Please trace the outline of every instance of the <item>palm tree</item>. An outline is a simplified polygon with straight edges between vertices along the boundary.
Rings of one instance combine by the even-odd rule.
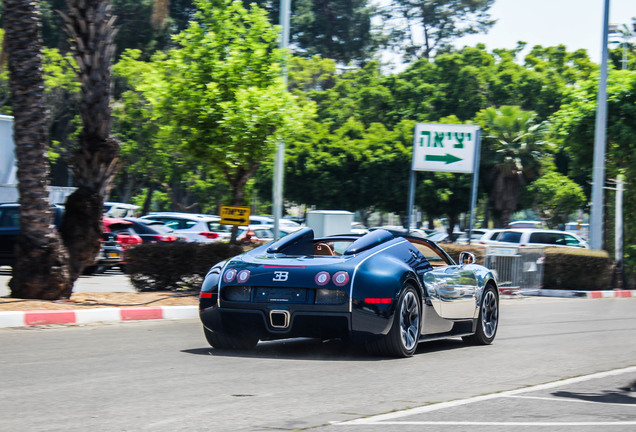
[[[496,227],[505,227],[509,222],[513,212],[517,210],[520,200],[522,185],[535,179],[539,174],[540,162],[549,144],[544,140],[545,132],[544,124],[536,122],[536,113],[529,111],[525,111],[517,106],[502,106],[498,108],[491,107],[481,111],[478,115],[478,121],[484,130],[483,147],[480,171],[486,187]]]
[[[110,105],[112,61],[115,49],[113,41],[116,31],[114,27],[115,18],[112,14],[110,0],[67,0],[69,14],[61,13],[65,23],[65,30],[70,35],[72,52],[78,66],[77,76],[81,84],[81,95],[80,110],[83,127],[75,150],[72,164],[77,190],[67,199],[65,217],[61,230],[64,241],[69,251],[71,278],[75,281],[85,266],[92,263],[100,247],[100,236],[103,229],[102,223],[103,203],[112,186],[112,181],[119,167],[119,143],[111,134],[111,109]]]
[[[53,231],[52,214],[48,199],[48,180],[49,166],[46,154],[49,142],[42,64],[42,42],[39,5],[37,1],[4,0],[5,52],[8,61],[9,77],[14,116],[14,141],[16,150],[21,232],[16,246],[16,261],[13,268],[13,277],[10,282],[11,296],[23,298],[57,299],[70,297],[72,284],[69,278],[68,257],[57,234]]]

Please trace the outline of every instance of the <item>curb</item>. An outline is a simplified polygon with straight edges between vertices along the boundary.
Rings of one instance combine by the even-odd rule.
[[[535,289],[501,288],[499,293],[503,294],[550,297],[577,298],[590,298],[594,299],[603,298],[636,298],[636,290],[611,290],[587,291],[565,290]]]
[[[199,317],[198,306],[162,306],[158,307],[135,307],[101,308],[66,310],[5,311],[0,313],[0,328],[15,327],[22,327],[46,325],[82,324],[101,322],[115,322],[168,319],[169,320],[194,319]],[[571,298],[636,298],[636,290],[577,291],[571,290],[522,289],[500,288],[500,294],[513,295]]]
[[[0,328],[9,327],[23,327],[43,325],[80,324],[99,322],[114,322],[167,319],[171,320],[188,319],[198,318],[198,306],[162,306],[158,307],[133,307],[78,309],[74,310],[46,310],[24,311],[10,311],[0,312]]]

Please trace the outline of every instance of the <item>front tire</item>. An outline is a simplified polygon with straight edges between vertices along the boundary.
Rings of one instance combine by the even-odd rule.
[[[258,342],[258,338],[254,337],[255,336],[244,335],[240,337],[231,335],[221,332],[212,331],[204,327],[204,332],[207,342],[213,347],[217,349],[249,350],[253,349]]]
[[[492,343],[495,338],[498,327],[499,307],[499,298],[495,289],[492,285],[488,285],[484,290],[478,319],[477,328],[475,334],[464,338],[465,341],[476,345],[488,345]]]
[[[417,348],[420,334],[421,322],[421,304],[418,293],[412,285],[405,285],[398,300],[391,329],[388,334],[377,340],[367,343],[367,350],[373,354],[388,355],[398,357],[411,357],[415,352]]]

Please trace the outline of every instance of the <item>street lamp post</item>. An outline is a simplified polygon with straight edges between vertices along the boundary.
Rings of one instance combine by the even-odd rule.
[[[590,224],[590,245],[592,249],[602,249],[603,245],[603,188],[605,180],[605,162],[607,115],[607,77],[609,12],[610,0],[605,0],[604,10],[602,44],[602,51],[599,81],[597,99],[597,109],[595,127],[595,133],[593,167],[593,175],[592,196]]]
[[[283,198],[283,178],[285,150],[285,143],[282,137],[277,144],[277,150],[275,156],[273,183],[273,205],[274,227],[274,240],[280,239],[280,231],[279,222],[282,217]],[[289,45],[290,4],[292,0],[280,0],[280,14],[281,36],[279,45],[281,49],[287,49]],[[282,72],[283,84],[286,90],[288,81],[287,64],[286,58],[283,63]]]

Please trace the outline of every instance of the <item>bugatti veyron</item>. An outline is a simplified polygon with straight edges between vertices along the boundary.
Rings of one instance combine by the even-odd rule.
[[[213,266],[204,280],[200,294],[200,315],[207,341],[215,348],[252,349],[259,341],[297,337],[340,338],[365,345],[373,354],[403,357],[413,356],[419,342],[459,336],[473,344],[491,344],[495,337],[499,319],[499,292],[495,278],[490,270],[474,263],[475,255],[462,251],[458,264],[438,245],[414,234],[399,234],[380,229],[364,235],[343,235],[315,238],[313,230],[304,228],[289,235]]]

